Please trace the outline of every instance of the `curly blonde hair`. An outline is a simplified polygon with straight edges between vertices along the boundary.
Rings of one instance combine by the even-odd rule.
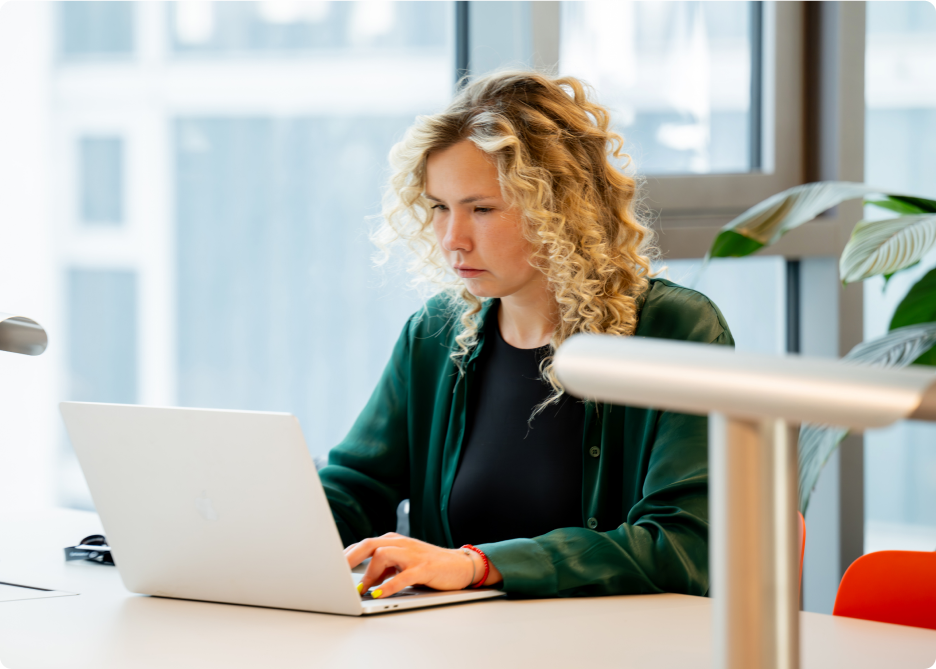
[[[463,362],[477,342],[482,299],[472,295],[446,264],[432,229],[432,203],[424,196],[427,156],[468,139],[494,160],[505,201],[521,210],[525,236],[534,247],[530,263],[544,273],[558,305],[559,316],[548,355],[539,368],[554,391],[536,413],[565,392],[552,370],[552,353],[574,333],[633,334],[637,321],[638,299],[648,287],[653,236],[637,214],[637,181],[622,170],[629,164],[621,136],[611,130],[608,111],[589,97],[590,90],[578,79],[523,71],[505,71],[469,80],[444,112],[419,118],[390,152],[391,177],[382,208],[383,222],[371,238],[383,252],[377,262],[386,261],[392,247],[402,242],[414,255],[408,270],[415,274],[414,282],[445,293],[460,326],[451,358],[463,374]]]

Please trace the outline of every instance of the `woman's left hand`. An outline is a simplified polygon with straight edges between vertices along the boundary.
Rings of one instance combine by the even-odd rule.
[[[483,560],[475,553],[469,555],[459,549],[447,549],[394,533],[389,533],[380,537],[367,539],[347,547],[344,554],[351,568],[355,567],[367,558],[372,558],[358,589],[363,592],[378,583],[381,587],[371,593],[374,598],[388,597],[409,586],[422,585],[438,590],[459,590],[471,586],[483,573]],[[484,585],[494,585],[502,580],[499,573],[492,564]]]

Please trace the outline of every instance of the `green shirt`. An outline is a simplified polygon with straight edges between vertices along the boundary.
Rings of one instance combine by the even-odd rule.
[[[581,449],[583,463],[582,526],[557,529],[540,537],[515,539],[479,546],[503,575],[502,588],[509,593],[536,597],[670,592],[703,595],[708,592],[708,504],[707,417],[650,409],[588,403]],[[447,506],[458,463],[465,427],[467,387],[472,383],[473,363],[484,342],[482,325],[478,343],[465,362],[465,373],[460,375],[450,356],[457,332],[456,323],[444,301],[437,296],[408,320],[374,393],[344,440],[329,452],[329,463],[319,473],[345,545],[395,530],[397,506],[402,499],[410,499],[410,536],[441,546],[453,548]],[[704,295],[661,279],[651,279],[648,291],[642,296],[636,335],[733,346],[733,339],[720,311]],[[480,314],[482,322],[491,307],[489,301]]]

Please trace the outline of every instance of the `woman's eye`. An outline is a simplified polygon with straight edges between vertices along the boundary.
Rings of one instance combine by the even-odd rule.
[[[440,204],[434,204],[436,205],[432,205],[431,209],[443,211],[447,209],[446,205]]]
[[[474,210],[478,213],[483,213],[481,214],[489,213],[494,210],[493,209],[493,208],[482,207],[478,207]]]

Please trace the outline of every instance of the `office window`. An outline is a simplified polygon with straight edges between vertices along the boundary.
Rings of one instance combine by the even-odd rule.
[[[533,17],[534,5],[526,0],[500,0],[496,2],[477,1],[468,3],[466,26],[462,26],[462,39],[467,38],[465,47],[467,62],[458,64],[473,74],[483,74],[506,67],[529,68],[538,66],[533,51]],[[555,63],[538,63],[550,67]]]
[[[124,56],[134,54],[134,16],[136,4],[132,2],[69,0],[58,3],[59,23],[59,51],[62,57],[67,58],[103,56]]]
[[[118,403],[135,403],[137,399],[137,374],[138,354],[137,331],[137,278],[135,272],[118,270],[73,269],[67,273],[69,386],[68,395],[70,400]]]
[[[172,49],[177,54],[218,55],[296,53],[319,51],[419,50],[444,48],[450,43],[449,2],[345,2],[272,0],[265,2],[172,2],[170,17]]]
[[[781,355],[786,352],[786,261],[780,256],[756,256],[747,258],[715,259],[700,273],[702,266],[701,260],[673,260],[657,263],[655,269],[662,270],[659,276],[699,290],[713,301],[722,313],[732,333],[738,350]]]
[[[374,387],[406,317],[418,308],[419,302],[393,275],[387,282],[371,267],[372,246],[367,237],[367,216],[379,212],[380,190],[389,148],[412,121],[411,115],[381,117],[227,118],[181,118],[175,122],[175,142],[179,401],[180,405],[294,412],[300,418],[311,450],[322,455],[343,437]]]
[[[49,425],[59,426],[56,403],[68,399],[293,412],[300,419],[313,455],[321,457],[344,436],[373,390],[406,319],[421,305],[401,267],[374,269],[368,233],[379,211],[389,149],[416,116],[441,110],[452,97],[454,69],[454,10],[451,2],[73,3],[66,6],[23,3],[17,14],[26,30],[46,30],[60,57],[49,66],[30,50],[21,59],[34,75],[9,79],[25,87],[8,95],[20,118],[48,119],[22,142],[23,174],[38,181],[33,189],[49,206],[36,221],[49,227],[23,250],[35,270],[29,285],[47,286],[50,318],[28,310],[52,329],[48,365],[58,365],[41,401]],[[56,503],[88,509],[92,503],[66,436],[56,431],[39,444],[55,471],[31,470],[30,479],[47,478]],[[23,199],[0,199],[0,211],[11,221],[39,215]],[[109,55],[134,53],[115,67]],[[23,418],[16,429],[23,433],[30,428]]]
[[[866,182],[894,191],[936,198],[936,89],[932,75],[936,70],[936,8],[926,2],[868,2],[867,7],[866,102]],[[935,550],[936,542],[936,424],[908,421],[887,428],[865,432],[866,529],[864,550],[898,549]],[[865,339],[884,335],[893,312],[911,285],[936,265],[936,251],[923,259],[919,266],[897,275],[886,285],[880,276],[865,283]],[[882,216],[882,212],[869,208],[867,215]]]
[[[123,140],[118,137],[82,137],[79,141],[79,166],[78,175],[80,198],[80,221],[91,224],[118,225],[123,222],[123,170],[124,166],[123,151]]]
[[[760,63],[761,2],[690,2],[561,2],[560,72],[581,77],[598,89],[605,104],[612,108],[616,129],[624,135],[627,148],[641,173],[658,175],[679,174],[746,173],[760,168]]]

